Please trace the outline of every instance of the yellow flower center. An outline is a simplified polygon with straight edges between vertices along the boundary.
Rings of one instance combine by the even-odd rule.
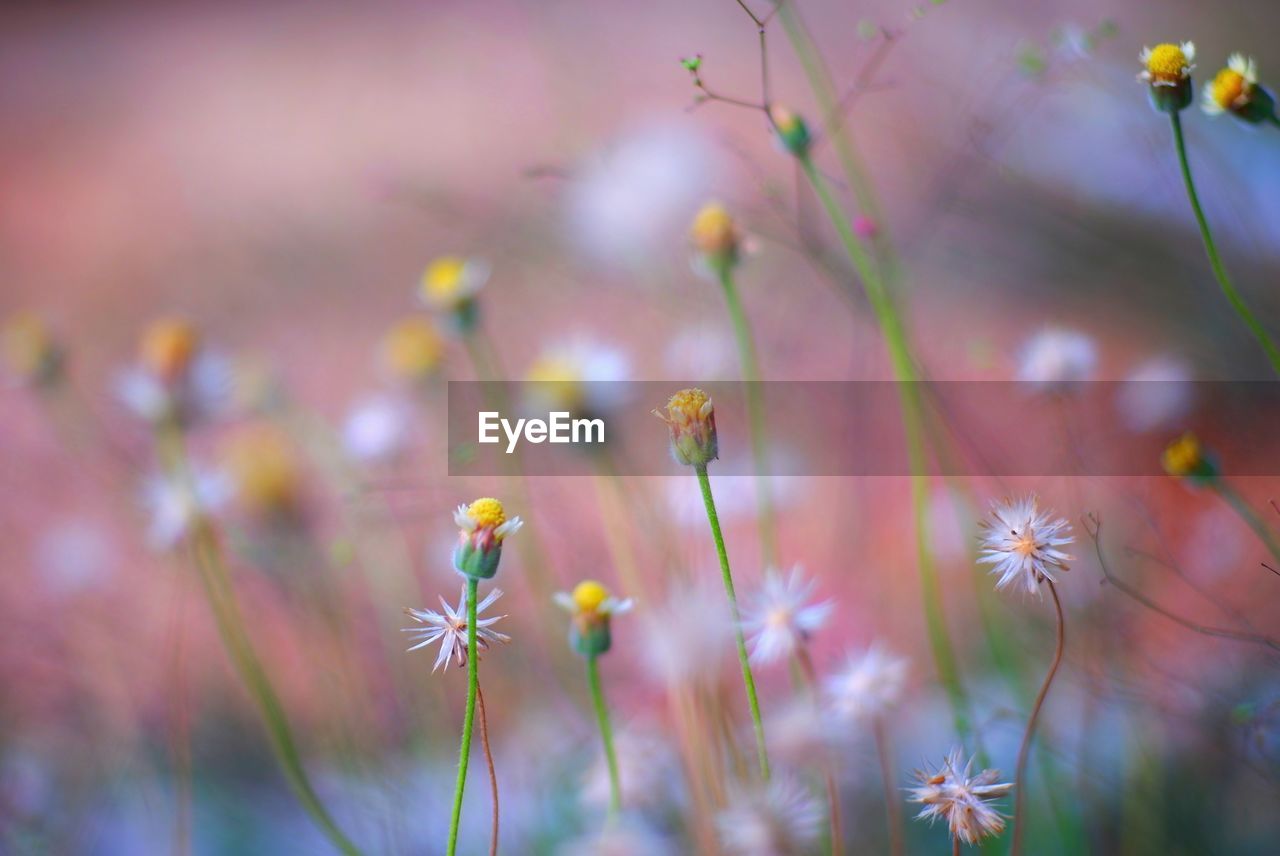
[[[609,596],[608,590],[599,582],[592,580],[586,580],[579,583],[572,592],[572,599],[576,609],[582,613],[595,613]]]
[[[233,438],[226,450],[226,464],[236,483],[240,494],[249,506],[259,511],[273,511],[286,510],[297,501],[301,480],[300,467],[292,445],[283,433],[268,424],[245,429]]]
[[[1231,108],[1246,92],[1247,82],[1243,75],[1231,68],[1222,68],[1210,84],[1210,94],[1214,101],[1225,110]]]
[[[186,371],[199,348],[199,336],[193,325],[182,319],[163,319],[153,323],[145,332],[140,343],[140,359],[143,365],[160,377],[172,380]]]
[[[383,340],[383,359],[388,369],[396,376],[408,379],[418,379],[428,374],[438,366],[443,352],[443,345],[439,335],[431,322],[424,318],[405,318],[390,329]]]
[[[480,528],[494,528],[504,523],[506,519],[504,507],[500,501],[494,498],[480,498],[468,505],[467,514]]]
[[[1166,43],[1158,45],[1150,51],[1147,62],[1147,70],[1153,79],[1165,81],[1178,81],[1184,78],[1189,64],[1185,54],[1180,46],[1173,44]]]
[[[456,297],[462,285],[467,262],[465,258],[454,256],[446,256],[434,260],[427,268],[422,277],[422,288],[426,297],[435,302],[446,302]]]
[[[693,421],[702,419],[702,408],[710,403],[710,398],[705,392],[697,388],[688,388],[675,393],[668,401],[667,408],[669,417],[674,420]]]
[[[1197,437],[1191,433],[1187,433],[1167,446],[1162,457],[1162,462],[1166,471],[1172,475],[1185,476],[1195,471],[1203,461],[1202,447]]]
[[[724,207],[717,203],[709,203],[700,210],[693,221],[690,232],[693,243],[699,251],[708,255],[723,256],[735,251],[738,241],[737,229],[732,217]]]
[[[1014,535],[1017,539],[1014,543],[1013,548],[1015,552],[1022,556],[1027,557],[1034,555],[1036,548],[1036,541],[1032,533],[1027,532],[1020,536]]]

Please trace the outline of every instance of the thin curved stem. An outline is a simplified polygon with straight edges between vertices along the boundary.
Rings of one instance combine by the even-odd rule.
[[[1053,581],[1046,578],[1045,582],[1051,594],[1055,608],[1057,621],[1056,630],[1056,647],[1052,663],[1033,705],[1020,746],[1015,773],[1015,806],[1013,820],[1013,836],[1011,852],[1012,856],[1016,856],[1020,853],[1023,836],[1023,813],[1026,792],[1025,773],[1029,752],[1038,718],[1051,685],[1062,661],[1065,648],[1065,621],[1060,599]]]
[[[480,727],[481,742],[489,776],[490,783],[492,810],[492,827],[490,851],[490,856],[496,856],[499,842],[499,793],[495,767],[490,743],[486,708],[482,690],[477,681],[477,705]]]
[[[744,384],[746,404],[750,429],[750,440],[756,475],[757,507],[764,565],[769,566],[778,563],[776,521],[771,493],[766,421],[761,372],[753,334],[734,281],[730,264],[719,264],[718,275],[734,331]]]
[[[1198,225],[1204,247],[1215,276],[1224,294],[1234,309],[1266,354],[1274,370],[1280,375],[1280,352],[1265,329],[1245,303],[1227,273],[1219,254],[1207,220],[1202,209],[1189,165],[1179,113],[1175,111],[1170,114],[1175,146],[1186,191]]]
[[[608,710],[603,693],[599,671],[597,654],[586,657],[587,665],[588,682],[596,714],[604,750],[610,783],[610,818],[616,817],[621,808],[621,788],[619,771]]]
[[[887,730],[882,717],[877,717],[873,726],[875,744],[879,763],[886,806],[886,818],[891,856],[902,856],[904,849],[902,838],[902,820],[898,794],[898,790],[894,785],[895,780]]]
[[[738,655],[754,728],[759,766],[762,777],[767,780],[771,777],[763,725],[755,682],[750,666],[730,565],[705,464],[695,467],[704,505],[715,544],[732,618]]]
[[[1276,534],[1271,528],[1233,487],[1220,479],[1214,481],[1214,489],[1222,498],[1250,528],[1276,560],[1280,562],[1280,542],[1277,542]]]
[[[447,850],[448,856],[455,856],[462,804],[468,767],[478,688],[478,666],[476,624],[478,579],[467,577],[467,611],[468,689],[459,757],[458,770]]]
[[[952,856],[960,856],[961,852],[961,843],[959,837],[952,837]]]

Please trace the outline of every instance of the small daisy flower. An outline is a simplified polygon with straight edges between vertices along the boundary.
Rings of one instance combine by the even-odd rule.
[[[721,842],[726,851],[737,856],[777,856],[812,852],[821,839],[824,811],[807,788],[793,778],[783,775],[775,777],[764,787],[740,790],[731,795],[728,807],[717,815],[716,824]]]
[[[234,494],[234,482],[225,472],[193,467],[189,477],[191,483],[161,474],[152,475],[143,483],[142,504],[149,513],[148,542],[155,550],[172,549],[186,538],[195,524],[202,519],[214,516],[224,509]]]
[[[34,388],[51,385],[60,378],[65,361],[65,353],[44,320],[37,314],[30,312],[20,312],[7,319],[0,334],[3,346],[4,365],[8,373],[17,384]]]
[[[1052,519],[1049,512],[1040,510],[1036,495],[1031,494],[1019,500],[1007,500],[993,505],[990,519],[983,524],[982,553],[979,562],[994,565],[990,572],[999,576],[995,588],[1003,589],[1011,585],[1023,585],[1030,593],[1039,593],[1039,584],[1046,580],[1055,583],[1054,572],[1068,570],[1073,557],[1059,549],[1074,541],[1068,522],[1063,518]]]
[[[1202,108],[1207,115],[1219,115],[1226,112],[1252,124],[1275,119],[1275,102],[1271,94],[1258,85],[1256,61],[1239,53],[1234,53],[1229,58],[1227,66],[1219,70],[1213,79],[1203,91]]]
[[[802,568],[796,564],[785,577],[774,568],[766,569],[762,586],[745,605],[743,624],[752,648],[751,661],[761,664],[772,663],[789,657],[808,642],[811,636],[824,625],[834,608],[834,601],[811,602],[817,581],[806,578]]]
[[[403,632],[412,634],[413,645],[407,650],[411,652],[438,642],[441,648],[433,667],[433,672],[443,668],[446,672],[451,660],[461,668],[467,666],[467,586],[463,584],[459,603],[455,610],[440,596],[442,612],[428,610],[406,609],[405,613],[424,627],[403,628]],[[477,651],[486,650],[492,645],[509,642],[511,637],[488,628],[506,616],[502,615],[481,619],[480,615],[502,595],[501,590],[494,589],[476,605],[477,619],[476,625]]]
[[[426,317],[412,316],[400,320],[389,329],[381,340],[379,356],[382,368],[391,379],[411,385],[420,383],[431,377],[439,367],[444,351],[444,343],[434,324]]]
[[[1144,47],[1139,57],[1144,69],[1138,75],[1139,80],[1148,84],[1153,107],[1162,112],[1174,113],[1186,108],[1193,99],[1190,73],[1194,69],[1195,47],[1190,41],[1179,44],[1163,43],[1151,48]]]
[[[357,402],[349,411],[343,424],[341,433],[343,446],[348,455],[356,461],[371,463],[392,461],[404,453],[408,445],[411,432],[410,414],[406,405],[395,397],[384,395],[374,395]]]
[[[517,516],[508,520],[502,504],[499,500],[487,497],[475,500],[469,505],[459,505],[454,511],[454,520],[459,528],[459,542],[454,551],[454,567],[465,576],[476,578],[491,578],[496,572],[504,539],[521,528],[524,522]]]
[[[678,463],[689,466],[704,467],[718,456],[718,440],[715,421],[714,406],[709,396],[702,389],[690,388],[679,391],[670,398],[664,412],[652,411],[669,426],[672,455]]]
[[[999,783],[999,770],[987,769],[975,776],[970,775],[972,762],[964,759],[963,750],[956,748],[949,753],[940,766],[915,772],[917,786],[909,790],[909,801],[925,806],[916,818],[933,822],[939,819],[946,820],[952,837],[972,846],[985,838],[1001,834],[1005,827],[1005,817],[990,803],[1006,795],[1014,788],[1014,783]]]
[[[867,722],[887,713],[897,705],[903,696],[909,663],[906,658],[895,655],[879,642],[875,642],[862,653],[850,655],[844,667],[825,681],[826,696],[834,713],[847,722]]]
[[[532,404],[553,409],[599,414],[614,409],[625,400],[624,384],[631,376],[630,360],[623,351],[585,337],[574,337],[547,347],[531,365],[526,373],[527,389]]]
[[[1027,341],[1020,352],[1016,376],[1019,381],[1030,384],[1039,391],[1051,391],[1060,390],[1069,384],[1091,380],[1097,365],[1097,354],[1093,339],[1078,331],[1062,328],[1048,328],[1038,333]]]
[[[418,292],[420,299],[428,308],[441,313],[447,313],[453,325],[462,333],[468,330],[475,324],[475,298],[489,279],[490,267],[485,261],[457,256],[444,256],[433,260],[421,275]]]
[[[187,426],[220,414],[228,409],[234,395],[234,372],[230,361],[204,346],[196,329],[190,323],[180,319],[163,319],[152,324],[141,338],[137,362],[121,374],[117,382],[117,393],[122,402],[139,417],[154,424],[173,419]]]
[[[554,602],[572,614],[570,637],[571,646],[584,656],[591,657],[607,652],[611,646],[611,619],[613,615],[625,613],[633,607],[632,599],[617,599],[599,582],[592,580],[583,580],[570,592],[559,592],[554,595]]]

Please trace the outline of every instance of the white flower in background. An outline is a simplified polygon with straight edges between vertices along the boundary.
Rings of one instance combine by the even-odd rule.
[[[677,246],[691,213],[706,196],[716,171],[717,155],[708,139],[685,124],[666,123],[639,129],[579,169],[569,186],[568,229],[576,245],[588,256],[611,265],[647,264],[668,254],[671,247]]]
[[[152,475],[144,482],[141,502],[150,515],[148,542],[154,549],[162,550],[174,547],[188,535],[193,525],[203,516],[212,517],[224,509],[234,495],[234,485],[230,475],[222,471],[205,469],[193,465],[187,478],[179,479],[163,474]]]
[[[375,394],[360,400],[349,410],[342,428],[342,441],[345,450],[352,459],[367,463],[375,463],[393,460],[403,454],[407,449],[411,432],[411,414],[407,405],[398,398],[384,394]]]
[[[789,657],[808,642],[809,638],[821,628],[834,609],[834,601],[811,602],[817,580],[806,579],[802,567],[796,564],[785,576],[772,568],[766,570],[761,588],[748,599],[744,609],[743,628],[749,637],[752,661],[761,664],[772,663]]]
[[[1052,519],[1049,512],[1040,510],[1036,495],[1030,494],[1018,500],[1007,500],[993,504],[990,518],[982,524],[984,531],[981,544],[982,554],[978,562],[994,565],[990,572],[999,576],[995,588],[1003,589],[1012,585],[1022,585],[1031,593],[1039,593],[1039,584],[1045,580],[1056,582],[1053,572],[1069,570],[1068,563],[1075,559],[1059,548],[1074,542],[1068,521],[1061,518]]]
[[[1090,337],[1078,331],[1062,328],[1046,328],[1027,341],[1020,352],[1016,377],[1020,381],[1029,383],[1042,390],[1052,390],[1067,384],[1091,380],[1097,367],[1098,358],[1095,344]]]
[[[136,363],[123,371],[116,380],[116,392],[121,402],[143,420],[153,423],[174,418],[187,425],[224,414],[234,400],[235,374],[231,360],[205,347],[195,326],[181,319],[163,319],[152,324],[143,334]]]
[[[696,378],[706,381],[717,379],[735,379],[740,375],[736,350],[732,338],[724,329],[723,324],[699,323],[684,328],[669,340],[664,350],[663,365],[667,372],[679,379]]]
[[[626,381],[632,379],[630,360],[622,350],[599,342],[585,336],[575,336],[545,348],[526,372],[527,391],[531,406],[598,413],[614,409],[627,399]]]
[[[1123,423],[1128,430],[1138,433],[1173,427],[1190,409],[1194,395],[1193,373],[1188,364],[1172,356],[1157,356],[1143,362],[1132,371],[1117,391],[1116,402]]]
[[[646,665],[655,677],[674,686],[701,680],[711,680],[717,675],[732,645],[733,629],[724,601],[724,594],[706,585],[697,585],[676,589],[660,607],[643,612],[647,642],[643,649]]]
[[[832,711],[846,722],[865,722],[888,713],[899,703],[904,693],[909,662],[906,658],[894,654],[877,641],[860,654],[850,654],[843,668],[827,679],[825,689]]]
[[[1008,794],[1014,787],[1013,783],[999,783],[1000,772],[993,769],[984,770],[976,776],[970,776],[972,762],[965,760],[962,749],[956,748],[950,752],[941,765],[934,769],[917,771],[915,775],[918,785],[909,790],[909,801],[925,805],[916,818],[933,822],[939,819],[947,821],[952,838],[971,845],[986,837],[999,835],[1005,829],[1005,819],[991,802]]]
[[[736,856],[781,856],[810,853],[818,845],[822,831],[824,812],[809,790],[797,781],[785,775],[776,775],[766,786],[740,790],[731,795],[728,807],[718,814],[716,823],[722,845],[727,852]]]
[[[429,610],[406,609],[405,613],[424,627],[404,628],[402,632],[411,633],[414,644],[407,650],[411,652],[438,642],[441,648],[433,667],[433,673],[443,667],[446,672],[451,660],[461,667],[467,664],[467,587],[463,584],[458,608],[452,608],[441,595],[440,600],[443,612],[439,613]],[[476,627],[477,651],[487,650],[492,644],[509,642],[511,637],[488,628],[506,616],[504,615],[481,619],[480,614],[502,596],[501,590],[494,589],[476,605],[477,617]]]
[[[678,758],[671,751],[669,738],[658,732],[648,732],[626,728],[615,734],[615,754],[617,758],[621,789],[629,808],[659,808],[676,804],[678,800],[677,785],[672,784],[681,781]],[[583,775],[579,797],[584,807],[594,810],[606,810],[610,804],[611,792],[607,762],[600,750]]]

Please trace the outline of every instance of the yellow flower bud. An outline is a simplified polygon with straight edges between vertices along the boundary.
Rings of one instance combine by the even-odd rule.
[[[654,411],[669,427],[672,453],[677,462],[688,466],[703,467],[718,457],[718,445],[713,404],[709,396],[701,389],[691,388],[679,391],[668,400],[665,413]]]
[[[145,331],[140,343],[139,358],[144,367],[163,380],[168,382],[175,381],[186,373],[201,347],[198,331],[191,323],[183,319],[170,318],[156,321]]]

